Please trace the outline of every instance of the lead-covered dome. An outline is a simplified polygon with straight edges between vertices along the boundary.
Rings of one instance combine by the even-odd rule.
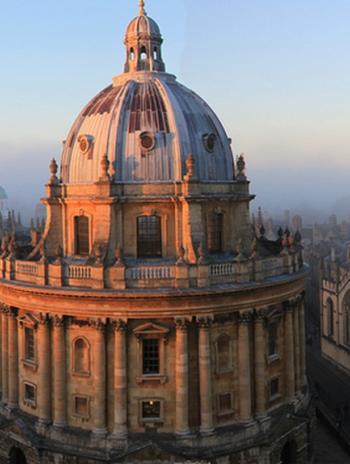
[[[71,129],[64,147],[61,166],[62,182],[68,184],[81,184],[97,182],[101,177],[101,166],[108,157],[110,178],[116,182],[167,182],[182,181],[186,171],[186,161],[192,154],[194,161],[194,177],[201,181],[231,181],[234,177],[233,158],[229,140],[221,123],[211,108],[196,94],[177,82],[175,77],[166,73],[161,54],[162,39],[158,25],[146,15],[143,0],[139,4],[139,14],[128,26],[125,41],[127,55],[124,74],[113,79],[113,84],[102,91],[85,107],[76,120]]]

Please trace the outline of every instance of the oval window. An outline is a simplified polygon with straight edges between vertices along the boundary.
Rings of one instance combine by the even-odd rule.
[[[217,139],[217,136],[213,133],[209,133],[211,134],[205,134],[203,137],[203,142],[205,147],[207,151],[212,152],[214,151]]]
[[[154,148],[155,144],[155,139],[154,135],[148,132],[142,132],[140,136],[142,148],[148,151],[152,150]]]

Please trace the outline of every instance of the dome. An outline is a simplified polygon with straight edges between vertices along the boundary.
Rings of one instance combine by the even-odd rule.
[[[171,76],[164,73],[153,73],[144,75],[138,74],[125,79],[116,79],[113,86],[108,87],[95,97],[85,108],[74,123],[66,142],[62,162],[62,179],[64,183],[91,183],[99,180],[102,157],[106,154],[111,164],[110,170],[116,182],[129,182],[181,181],[186,173],[186,160],[192,153],[195,164],[195,175],[199,181],[229,181],[233,179],[233,159],[229,140],[218,118],[209,106],[196,94],[180,84]]]
[[[161,39],[161,35],[159,27],[157,23],[152,19],[148,16],[145,10],[145,4],[143,0],[139,0],[139,12],[138,16],[131,21],[128,26],[126,32],[125,43],[127,43],[131,38],[136,37],[150,37],[155,36]]]
[[[157,36],[161,39],[161,33],[158,25],[153,19],[146,15],[141,15],[143,16],[138,16],[132,20],[129,24],[127,28],[126,35],[126,41],[130,37],[137,37],[143,35],[153,36]]]
[[[125,37],[126,53],[126,61],[124,73],[113,79],[113,84],[105,89],[89,102],[77,118],[69,133],[64,147],[61,165],[61,179],[64,184],[85,184],[97,182],[101,177],[101,164],[106,157],[111,179],[115,182],[180,182],[186,174],[186,160],[192,155],[194,162],[194,177],[199,181],[232,181],[234,177],[233,158],[229,140],[221,123],[211,108],[196,94],[177,82],[175,77],[166,73],[161,53],[162,38],[159,28],[155,21],[148,17],[144,8],[144,1],[139,1],[139,14],[128,26]]]

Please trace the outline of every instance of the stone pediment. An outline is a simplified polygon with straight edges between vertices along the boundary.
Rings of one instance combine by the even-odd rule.
[[[20,315],[18,319],[20,325],[26,325],[36,327],[40,322],[41,321],[40,316],[39,314],[31,313],[24,313]]]
[[[169,328],[156,324],[149,322],[151,323],[146,323],[139,326],[133,330],[133,331],[136,336],[147,335],[156,335],[160,336],[162,335],[164,336],[168,334],[170,330]]]

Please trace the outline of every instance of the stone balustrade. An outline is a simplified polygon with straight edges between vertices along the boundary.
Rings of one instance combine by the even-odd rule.
[[[13,280],[26,283],[55,287],[69,287],[124,290],[130,288],[203,288],[224,285],[259,282],[292,274],[298,272],[302,266],[300,252],[288,252],[290,253],[271,257],[239,260],[213,261],[202,262],[197,265],[189,265],[184,262],[178,263],[168,261],[164,264],[160,263],[144,262],[120,263],[109,266],[98,264],[88,264],[67,262],[63,259],[50,264],[44,260],[39,262],[18,260],[7,258],[0,259],[0,269],[5,280]]]

